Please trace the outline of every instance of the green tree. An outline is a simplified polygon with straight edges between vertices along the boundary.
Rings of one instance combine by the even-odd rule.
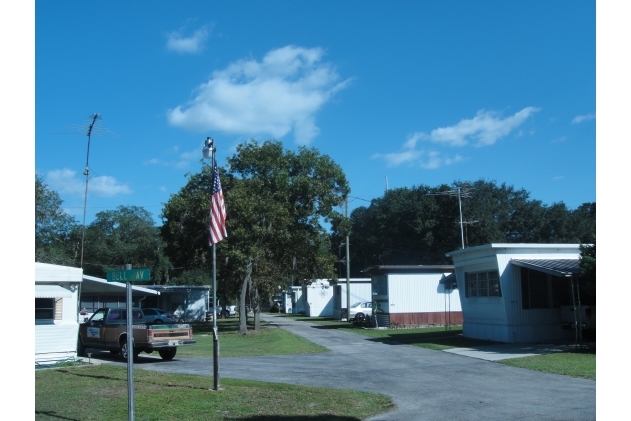
[[[339,221],[345,218],[334,210],[345,198],[349,190],[343,170],[327,156],[320,154],[317,150],[301,147],[297,153],[285,150],[279,141],[267,141],[259,145],[255,140],[237,146],[237,151],[228,161],[227,170],[220,169],[220,177],[226,205],[228,237],[217,244],[217,264],[218,296],[239,296],[240,318],[240,333],[247,334],[245,307],[247,295],[251,295],[251,303],[255,312],[255,328],[258,327],[260,309],[272,295],[275,288],[295,276],[300,282],[307,282],[316,277],[332,277],[335,273],[334,263],[337,257],[330,253],[330,236],[321,224]],[[161,216],[164,222],[161,232],[167,245],[166,252],[177,269],[210,268],[211,260],[207,237],[209,205],[210,167],[205,165],[201,173],[189,175],[187,184],[167,202]]]
[[[120,268],[127,263],[137,268],[150,268],[152,276],[152,280],[156,284],[168,283],[171,265],[164,253],[164,246],[158,229],[155,225],[151,213],[141,207],[133,206],[120,206],[115,210],[98,212],[95,219],[86,229],[84,248],[84,272],[92,276],[105,277],[108,270]]]
[[[449,260],[445,258],[445,253],[462,247],[462,236],[466,247],[502,242],[511,243],[584,243],[591,232],[595,232],[595,203],[585,203],[575,210],[570,210],[561,202],[547,206],[538,200],[531,199],[528,191],[504,184],[498,185],[495,181],[479,180],[474,182],[455,181],[452,185],[440,185],[432,188],[424,185],[390,190],[381,198],[372,200],[370,206],[357,208],[351,214],[350,258],[352,276],[361,276],[361,271],[368,266],[378,264],[450,264]],[[343,237],[334,224],[334,253]],[[461,201],[463,226],[461,235],[459,202],[455,191],[461,187]]]
[[[255,140],[238,146],[236,155],[228,159],[229,171],[233,176],[234,188],[226,191],[226,200],[235,216],[233,223],[229,218],[228,229],[234,226],[247,227],[247,231],[235,231],[234,236],[228,238],[228,244],[242,259],[241,309],[244,307],[244,285],[246,280],[251,285],[256,328],[261,303],[273,295],[276,286],[294,276],[302,283],[307,283],[317,277],[335,277],[335,255],[330,252],[330,236],[321,223],[337,223],[345,218],[334,209],[343,202],[349,191],[348,183],[341,168],[326,155],[322,155],[314,148],[300,147],[297,153],[283,149],[282,144],[276,141],[267,141],[260,145]],[[240,332],[245,333],[245,325],[240,325]]]
[[[71,266],[77,265],[77,258],[80,246],[80,227],[75,218],[67,214],[61,207],[63,202],[58,193],[52,190],[45,184],[40,176],[36,175],[35,182],[35,261],[39,262]]]

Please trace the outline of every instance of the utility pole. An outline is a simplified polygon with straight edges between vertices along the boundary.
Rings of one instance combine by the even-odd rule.
[[[349,244],[349,236],[347,232],[346,239],[346,290],[347,312],[347,321],[350,321],[350,267]],[[348,219],[348,196],[346,202],[345,215]]]
[[[459,185],[456,190],[450,190],[441,192],[433,193],[429,193],[426,195],[439,195],[455,197],[457,195],[459,203],[460,221],[461,233],[462,249],[466,248],[465,247],[463,223],[462,214],[462,198],[472,197],[470,193],[471,189],[462,189]]]

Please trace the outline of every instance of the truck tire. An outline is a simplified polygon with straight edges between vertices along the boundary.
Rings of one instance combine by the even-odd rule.
[[[177,351],[177,347],[168,347],[170,348],[165,348],[159,349],[159,353],[160,357],[164,360],[172,360],[175,356]]]
[[[123,360],[127,361],[128,359],[127,341],[126,338],[122,338],[120,344],[120,353]],[[134,348],[133,351],[133,361],[136,362],[138,358],[140,351]]]
[[[82,357],[85,356],[86,347],[85,346],[82,342],[80,335],[78,335],[77,346],[77,355],[78,357]]]
[[[221,314],[223,318],[229,318],[230,316],[230,315],[229,311],[225,310],[221,312]]]

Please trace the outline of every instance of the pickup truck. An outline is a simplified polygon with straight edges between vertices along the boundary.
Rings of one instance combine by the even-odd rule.
[[[78,356],[84,356],[86,348],[103,349],[109,350],[113,354],[120,354],[125,361],[128,357],[127,342],[127,308],[100,308],[94,312],[88,321],[80,325],[77,349]],[[132,309],[133,325],[133,359],[137,358],[140,352],[152,353],[156,349],[163,360],[171,360],[176,356],[177,346],[194,344],[192,329],[189,324],[147,324],[142,309]]]

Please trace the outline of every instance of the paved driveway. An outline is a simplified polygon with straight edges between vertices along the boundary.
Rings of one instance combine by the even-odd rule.
[[[397,406],[395,411],[373,417],[370,421],[450,420],[596,420],[596,382],[516,368],[468,356],[393,343],[386,343],[352,333],[265,314],[261,318],[328,348],[330,352],[306,355],[220,358],[220,378],[235,378],[304,385],[354,389],[382,393],[392,397]],[[179,359],[151,364],[136,364],[138,368],[158,371],[212,376],[213,370],[212,358],[193,358]]]

